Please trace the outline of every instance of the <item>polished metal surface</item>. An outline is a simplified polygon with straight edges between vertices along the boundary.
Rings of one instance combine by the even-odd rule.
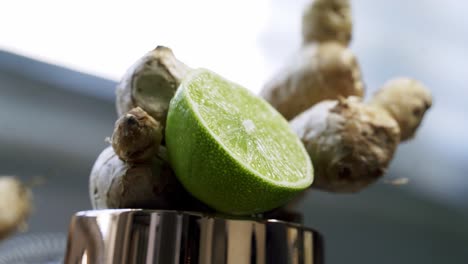
[[[207,264],[265,264],[269,263],[314,264],[323,264],[323,258],[322,239],[316,231],[295,224],[274,220],[234,219],[217,216],[210,216],[188,212],[138,210],[125,209],[121,210],[100,210],[79,212],[72,219],[70,226],[65,260],[65,264],[93,264],[97,263],[128,264],[140,263],[177,264],[188,263]]]

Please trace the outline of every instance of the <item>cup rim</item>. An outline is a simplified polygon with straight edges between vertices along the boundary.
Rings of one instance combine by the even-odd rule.
[[[129,208],[123,208],[121,209],[103,209],[87,210],[79,211],[74,214],[74,217],[95,217],[104,213],[115,215],[123,215],[132,213],[138,216],[139,215],[164,214],[165,215],[182,215],[186,216],[197,217],[201,219],[212,219],[220,221],[224,221],[228,220],[235,221],[243,221],[267,225],[285,225],[289,227],[300,229],[312,232],[320,235],[320,233],[314,229],[295,222],[290,222],[273,218],[269,218],[265,219],[259,217],[253,216],[240,216],[230,215],[218,213],[209,213],[193,211],[174,210],[160,209],[151,209]]]

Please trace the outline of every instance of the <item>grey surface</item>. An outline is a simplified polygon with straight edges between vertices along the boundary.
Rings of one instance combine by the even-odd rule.
[[[29,226],[31,232],[61,231],[66,232],[71,214],[76,211],[91,208],[87,192],[89,172],[95,158],[106,145],[104,138],[111,135],[116,116],[112,100],[65,88],[60,84],[71,83],[76,87],[85,87],[97,90],[109,89],[108,94],[113,95],[113,89],[104,85],[115,84],[109,81],[34,61],[0,51],[0,175],[14,175],[29,182],[38,177],[45,178],[44,184],[34,187],[34,211]],[[69,79],[54,83],[53,75],[57,80],[61,76]],[[41,72],[42,79],[38,80],[35,72]],[[17,65],[14,69],[10,65]]]
[[[35,234],[19,235],[0,244],[0,264],[56,264],[63,263],[64,253],[66,249],[67,237],[65,234],[61,233],[33,233]]]
[[[405,188],[380,185],[372,188],[357,195],[339,195],[316,192],[312,192],[301,207],[305,213],[305,224],[316,228],[322,232],[326,239],[326,251],[327,263],[377,263],[381,264],[406,263],[410,264],[419,263],[468,263],[468,252],[465,248],[468,244],[468,219],[465,213],[456,210],[430,201],[410,192]]]

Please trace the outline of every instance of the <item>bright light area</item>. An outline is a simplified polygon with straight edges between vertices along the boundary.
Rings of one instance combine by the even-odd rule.
[[[257,92],[266,78],[265,60],[259,47],[257,39],[261,30],[266,26],[268,11],[268,0],[246,0],[230,1],[208,0],[188,1],[184,0],[144,1],[46,1],[9,1],[4,7],[0,7],[0,48],[81,71],[101,76],[115,80],[119,79],[130,65],[147,51],[158,45],[164,45],[172,48],[176,56],[190,66],[208,68]]]

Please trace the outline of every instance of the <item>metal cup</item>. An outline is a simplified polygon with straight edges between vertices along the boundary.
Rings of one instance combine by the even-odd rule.
[[[266,263],[323,264],[323,250],[321,236],[315,231],[296,224],[275,220],[262,220],[204,215],[199,213],[153,210],[118,209],[120,210],[99,210],[78,212],[72,219],[69,231],[65,264],[94,264],[98,263],[127,264],[141,263],[180,264],[184,263],[211,264],[262,264]]]

